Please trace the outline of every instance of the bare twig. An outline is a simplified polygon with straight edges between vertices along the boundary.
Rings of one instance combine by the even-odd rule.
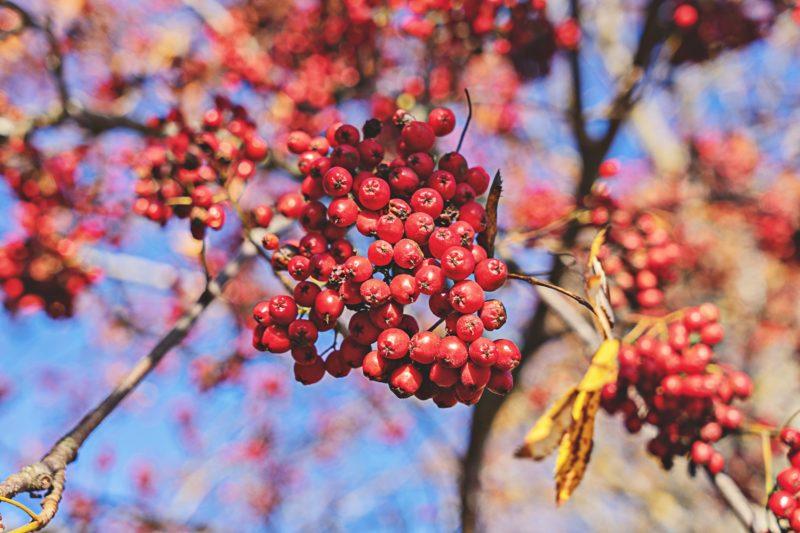
[[[237,274],[243,262],[255,255],[256,251],[249,241],[244,241],[237,256],[229,262],[215,279],[210,281],[195,303],[189,308],[155,347],[136,364],[111,393],[107,396],[76,425],[59,440],[41,460],[23,468],[0,483],[0,496],[11,498],[20,493],[44,491],[48,494],[42,499],[42,509],[27,531],[35,531],[47,525],[56,514],[65,486],[67,466],[77,458],[78,451],[89,436],[150,373],[170,350],[182,342],[203,312],[221,293],[223,286]]]
[[[465,88],[464,92],[465,92],[468,108],[468,114],[467,119],[461,133],[457,147],[455,152],[460,152],[466,133],[471,121],[472,117],[472,103],[469,91]]]

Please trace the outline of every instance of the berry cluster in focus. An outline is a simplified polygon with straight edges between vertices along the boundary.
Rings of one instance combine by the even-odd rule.
[[[455,115],[446,108],[433,109],[424,123],[401,111],[388,123],[369,119],[361,130],[349,124],[333,124],[323,140],[297,131],[288,136],[288,150],[299,155],[299,167],[304,176],[299,192],[286,194],[277,201],[276,209],[286,217],[298,219],[305,234],[298,240],[284,243],[265,242],[265,247],[273,249],[272,264],[276,270],[286,270],[296,282],[292,296],[279,295],[255,305],[254,347],[262,351],[293,354],[295,378],[305,384],[316,383],[327,373],[335,377],[344,377],[354,368],[362,368],[366,378],[387,383],[397,396],[431,399],[441,407],[476,403],[486,389],[503,394],[513,385],[511,370],[518,364],[521,354],[512,340],[490,340],[483,333],[501,328],[506,320],[505,308],[499,300],[486,298],[486,294],[502,287],[508,276],[506,264],[489,256],[475,238],[488,227],[485,208],[474,199],[489,190],[490,177],[482,167],[469,167],[461,153],[451,152],[435,157],[434,140],[455,130]],[[407,310],[421,298],[427,299],[429,311],[440,320],[425,331]],[[346,325],[348,331],[340,343],[319,354],[316,345],[320,333]],[[445,322],[445,334],[435,332],[439,322]],[[358,252],[357,243],[370,243]]]

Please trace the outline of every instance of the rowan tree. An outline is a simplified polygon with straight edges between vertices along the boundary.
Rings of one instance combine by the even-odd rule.
[[[0,2],[0,197],[7,214],[0,226],[0,287],[4,306],[0,374],[0,528],[21,532],[43,529],[135,531],[362,529],[408,530],[601,529],[609,522],[625,529],[800,531],[800,424],[797,420],[800,268],[800,187],[795,119],[799,6],[778,0],[523,1],[243,0]]]

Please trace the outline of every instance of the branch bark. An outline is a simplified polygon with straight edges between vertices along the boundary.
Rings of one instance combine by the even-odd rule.
[[[599,138],[590,138],[585,130],[585,118],[582,103],[582,80],[580,66],[580,48],[569,55],[572,84],[571,114],[575,139],[579,151],[581,163],[581,174],[575,190],[575,198],[578,203],[589,193],[598,175],[598,170],[633,107],[636,90],[652,62],[654,51],[665,37],[658,23],[658,12],[664,0],[650,0],[645,10],[645,20],[629,72],[620,82],[610,108],[607,128]],[[469,533],[477,531],[478,496],[480,489],[480,474],[486,442],[494,420],[504,401],[503,397],[489,395],[476,405],[473,415],[468,448],[462,464],[461,493],[461,518],[463,531]],[[536,352],[548,340],[545,328],[550,307],[539,302],[535,312],[524,327],[521,352],[522,360],[514,372],[517,384],[520,373]],[[573,221],[562,236],[560,249],[570,249],[575,245],[580,229],[579,223]],[[547,278],[551,284],[559,285],[567,269],[562,261],[556,260]],[[570,4],[573,18],[580,24],[580,5],[578,0],[571,0]]]
[[[207,284],[203,292],[196,301],[181,317],[173,327],[149,353],[141,358],[110,394],[91,410],[44,455],[42,459],[7,477],[0,485],[0,496],[11,498],[21,493],[46,491],[47,495],[42,500],[42,509],[33,523],[33,531],[43,528],[52,520],[56,513],[65,487],[67,466],[75,460],[82,445],[93,432],[150,373],[170,350],[182,342],[205,310],[220,294],[225,284],[238,274],[242,264],[258,252],[249,240],[244,240],[238,254],[226,265],[218,276]]]

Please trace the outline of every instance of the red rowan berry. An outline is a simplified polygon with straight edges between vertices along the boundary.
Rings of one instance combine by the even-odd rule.
[[[392,261],[394,252],[392,244],[384,240],[377,240],[370,245],[368,251],[368,258],[374,265],[380,267],[389,265]]]
[[[508,275],[507,267],[503,261],[494,258],[490,259],[486,259],[477,264],[474,271],[476,281],[485,291],[492,291],[496,290],[504,285]]]
[[[324,377],[325,371],[325,364],[322,358],[318,356],[309,364],[302,365],[295,362],[294,371],[295,379],[304,385],[310,385],[320,381]]]
[[[480,318],[475,315],[469,314],[471,315],[461,315],[457,320],[455,330],[455,334],[462,340],[467,343],[472,342],[480,338],[484,331],[484,327]]]
[[[279,295],[271,298],[269,305],[269,310],[272,321],[277,324],[283,325],[287,325],[294,321],[296,317],[298,308],[293,298],[285,295]]]
[[[491,376],[487,385],[487,389],[496,394],[500,395],[504,395],[512,390],[514,383],[512,372],[506,370],[502,370],[497,368],[491,368]]]
[[[507,317],[506,311],[504,305],[498,300],[494,299],[484,302],[479,314],[480,317],[485,329],[490,331],[499,329],[506,323]]]
[[[491,376],[491,368],[487,366],[482,366],[477,364],[471,360],[466,362],[461,371],[460,379],[460,383],[466,387],[473,389],[481,389],[487,385]]]
[[[480,310],[484,303],[484,291],[477,283],[471,280],[466,280],[458,283],[448,292],[448,301],[453,309],[463,314],[469,314],[474,313]]]
[[[363,372],[366,377],[372,380],[385,382],[388,378],[388,376],[393,367],[391,361],[383,357],[376,350],[372,350],[364,357],[363,366]]]
[[[456,118],[454,114],[450,109],[438,107],[431,110],[428,116],[428,123],[437,137],[445,136],[454,130],[456,123]]]
[[[372,210],[380,210],[388,204],[391,196],[391,191],[388,183],[383,179],[376,177],[370,177],[361,182],[358,188],[357,193],[359,202],[367,209]]]
[[[444,274],[449,278],[455,280],[463,280],[469,276],[475,269],[475,263],[472,254],[466,249],[461,246],[452,246],[443,251],[441,258],[441,267]]]
[[[777,490],[770,495],[768,502],[768,506],[775,515],[781,518],[788,518],[794,511],[797,507],[797,500],[788,492],[784,490]]]
[[[491,367],[497,361],[498,351],[494,342],[486,338],[482,337],[468,345],[470,346],[468,351],[470,360],[476,365],[486,367]]]
[[[415,334],[411,337],[409,347],[409,355],[412,360],[422,364],[429,364],[434,362],[437,356],[440,339],[435,333],[424,331]]]

